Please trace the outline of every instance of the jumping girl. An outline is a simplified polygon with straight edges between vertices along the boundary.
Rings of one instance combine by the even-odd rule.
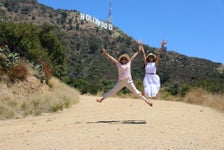
[[[161,47],[157,56],[155,54],[151,53],[148,54],[147,57],[146,57],[144,49],[141,42],[139,42],[139,46],[140,44],[141,46],[140,50],[141,49],[143,53],[144,64],[145,66],[145,73],[146,71],[143,82],[144,90],[144,96],[146,96],[148,98],[155,98],[159,91],[160,87],[160,78],[156,73],[156,68],[158,65],[160,59],[160,55],[163,50],[165,47],[166,41],[163,40],[161,43]]]
[[[102,98],[96,100],[97,102],[101,102],[105,99],[115,94],[124,87],[128,88],[129,90],[135,94],[141,99],[145,101],[148,105],[153,106],[153,103],[147,99],[147,98],[143,96],[141,92],[136,88],[132,79],[131,70],[131,65],[133,61],[141,50],[141,48],[139,44],[139,48],[137,52],[130,58],[127,54],[123,54],[120,56],[119,56],[118,60],[117,60],[110,55],[105,49],[102,49],[102,53],[114,63],[116,64],[118,71],[118,81],[114,87],[106,93],[104,94]]]

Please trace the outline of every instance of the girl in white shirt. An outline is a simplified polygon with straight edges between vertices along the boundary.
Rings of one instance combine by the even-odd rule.
[[[115,94],[124,87],[128,88],[129,90],[135,94],[140,98],[145,101],[148,105],[153,106],[153,103],[147,99],[147,98],[143,96],[141,92],[136,88],[132,79],[131,70],[131,64],[138,54],[141,49],[140,45],[139,44],[139,49],[131,58],[126,54],[122,54],[117,60],[110,55],[108,53],[105,49],[102,49],[102,53],[108,57],[113,63],[115,63],[118,69],[118,81],[114,87],[106,93],[104,94],[102,98],[98,99],[97,98],[97,102],[101,102],[105,99]]]
[[[155,98],[159,91],[160,87],[160,78],[156,73],[156,68],[158,65],[160,59],[160,55],[162,51],[165,47],[166,41],[163,40],[161,43],[161,47],[157,56],[155,54],[151,53],[148,54],[147,57],[146,57],[144,49],[141,42],[138,44],[141,45],[141,49],[143,53],[143,56],[145,68],[145,73],[146,71],[143,82],[144,90],[144,95],[148,98]]]

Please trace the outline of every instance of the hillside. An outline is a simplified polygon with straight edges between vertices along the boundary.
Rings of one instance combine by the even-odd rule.
[[[50,7],[40,4],[35,0],[24,0],[20,1],[14,0],[0,0],[0,17],[3,22],[32,23],[30,24],[40,25],[46,24],[54,26],[54,31],[66,47],[67,79],[65,81],[71,86],[79,88],[82,93],[90,93],[95,94],[99,91],[103,91],[109,89],[113,84],[117,77],[117,73],[114,65],[101,54],[101,48],[105,47],[112,56],[117,57],[122,53],[129,53],[131,56],[137,49],[137,44],[135,40],[123,32],[117,27],[113,27],[113,30],[105,29],[89,21],[80,19],[80,12],[73,10],[55,10]],[[180,86],[183,84],[196,84],[203,80],[223,80],[223,74],[222,74],[216,70],[223,64],[210,61],[205,59],[189,57],[169,50],[169,45],[168,50],[162,54],[162,57],[158,69],[158,73],[161,78],[162,86],[171,86],[176,85]],[[141,83],[144,75],[144,70],[141,55],[139,55],[133,65],[133,77],[136,82]],[[146,52],[153,52],[157,53],[157,48],[144,45]]]
[[[13,82],[5,75],[1,74],[0,81],[0,90],[1,88],[0,97],[0,120],[24,118],[28,116],[37,116],[45,113],[56,112],[63,110],[64,108],[68,108],[75,104],[79,102],[79,92],[76,90],[62,83],[61,81],[54,77],[50,78],[49,84],[43,83],[36,77],[32,74],[27,75],[26,79],[22,81],[21,80],[17,80]]]

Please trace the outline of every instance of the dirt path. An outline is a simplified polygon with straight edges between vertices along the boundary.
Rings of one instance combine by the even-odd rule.
[[[80,103],[76,105],[72,108],[56,114],[51,114],[38,117],[32,117],[16,120],[0,121],[0,149],[3,150],[161,150],[197,150],[224,150],[224,114],[205,107],[177,102],[163,101],[154,100],[154,106],[150,107],[145,103],[138,99],[128,99],[110,98],[101,103],[95,101],[96,97],[86,96],[80,96]]]

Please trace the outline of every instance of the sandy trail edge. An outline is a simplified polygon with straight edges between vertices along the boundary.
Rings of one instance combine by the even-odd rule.
[[[36,117],[29,117],[24,119],[14,120],[0,121],[0,149],[4,150],[87,150],[146,150],[153,149],[157,150],[162,149],[170,150],[179,149],[224,150],[224,114],[216,111],[209,108],[200,106],[187,104],[179,102],[161,101],[154,100],[154,106],[150,107],[144,102],[138,99],[131,99],[109,98],[102,103],[97,103],[94,96],[80,96],[80,103],[60,113],[52,114]],[[147,124],[139,124],[144,120]],[[139,123],[134,123],[135,120]]]

